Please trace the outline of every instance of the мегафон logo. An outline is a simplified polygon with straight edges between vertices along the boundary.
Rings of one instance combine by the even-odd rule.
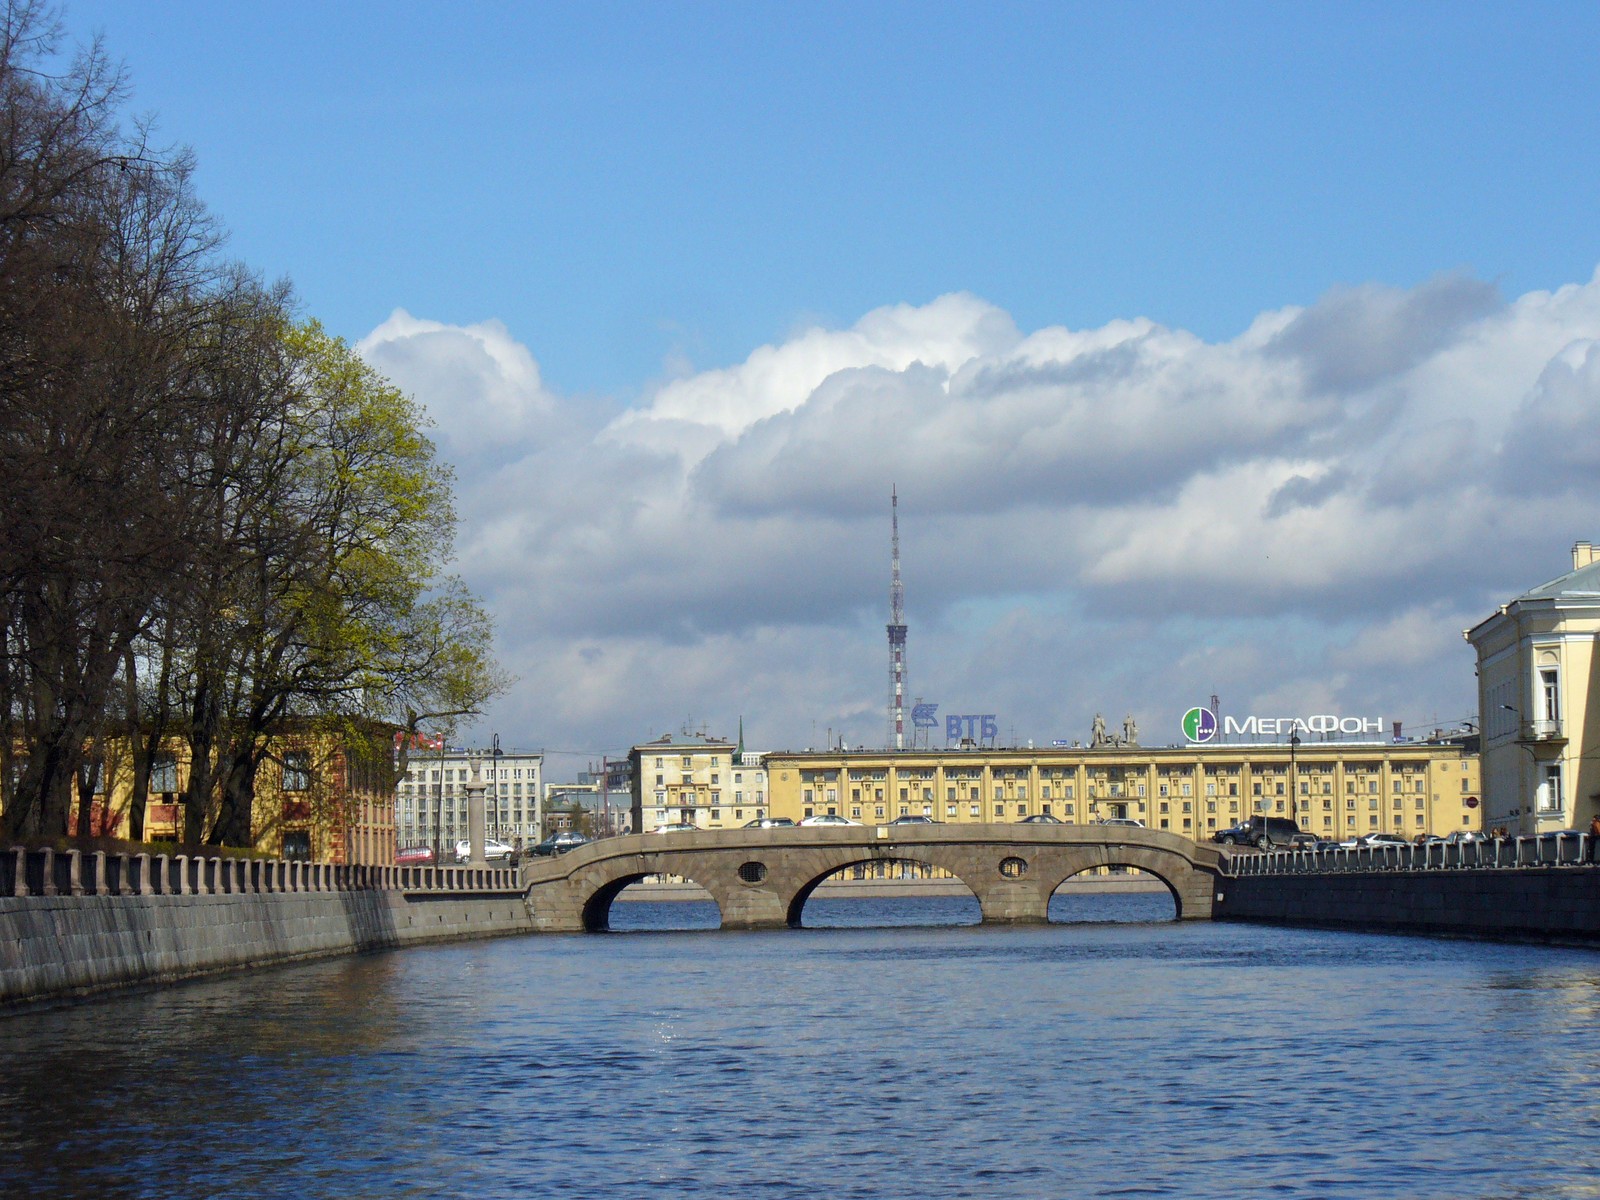
[[[1183,732],[1188,741],[1201,743],[1208,742],[1216,735],[1218,726],[1216,715],[1205,707],[1194,707],[1186,712],[1182,721]]]

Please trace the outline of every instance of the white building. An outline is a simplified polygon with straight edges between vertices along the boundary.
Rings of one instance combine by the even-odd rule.
[[[528,751],[448,748],[442,751],[413,750],[397,794],[397,838],[400,846],[448,847],[468,837],[466,785],[475,767],[485,786],[485,835],[518,847],[531,846],[541,839],[542,753]]]
[[[1600,548],[1583,540],[1573,547],[1572,570],[1514,599],[1464,634],[1476,651],[1482,738],[1482,765],[1486,826],[1524,835],[1566,828],[1586,829],[1600,811]]]

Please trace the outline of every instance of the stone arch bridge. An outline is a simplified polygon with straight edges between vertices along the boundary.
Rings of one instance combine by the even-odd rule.
[[[843,868],[883,861],[912,861],[943,869],[964,883],[979,901],[984,923],[1045,923],[1050,896],[1064,880],[1087,869],[1104,866],[1133,867],[1157,877],[1171,890],[1179,919],[1210,919],[1222,864],[1220,852],[1171,833],[1130,826],[1045,824],[1007,825],[833,826],[735,829],[623,836],[593,842],[559,857],[525,862],[520,872],[535,927],[548,932],[606,930],[611,903],[625,887],[653,875],[681,875],[708,891],[719,907],[722,927],[744,929],[796,927],[807,898],[824,879]]]

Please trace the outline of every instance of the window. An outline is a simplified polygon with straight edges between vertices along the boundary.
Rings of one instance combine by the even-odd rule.
[[[149,788],[152,793],[171,793],[179,791],[177,762],[173,755],[156,755],[152,762]]]
[[[1541,668],[1539,672],[1541,693],[1540,700],[1542,719],[1554,726],[1558,724],[1561,718],[1560,713],[1559,682],[1558,671],[1554,668]]]
[[[1559,811],[1564,808],[1563,791],[1562,768],[1559,763],[1545,766],[1544,779],[1539,789],[1539,808],[1544,811]]]
[[[310,786],[310,770],[309,755],[303,751],[292,751],[284,753],[283,760],[282,791],[307,791]]]

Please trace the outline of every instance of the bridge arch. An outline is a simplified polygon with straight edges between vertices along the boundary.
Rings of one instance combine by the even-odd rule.
[[[1140,873],[1138,878],[1151,880],[1156,886],[1138,886],[1130,877],[1118,874],[1094,875],[1094,879],[1103,881],[1103,887],[1070,888],[1074,880],[1084,879],[1097,871],[1098,867],[1085,867],[1058,882],[1047,900],[1047,918],[1053,923],[1074,923],[1078,918],[1064,915],[1067,909],[1095,896],[1091,904],[1106,896],[1116,897],[1122,902],[1138,897],[1144,898],[1143,908],[1149,915],[1143,916],[1082,918],[1091,921],[1144,920],[1182,920],[1184,913],[1184,895],[1171,877],[1178,873],[1169,869],[1165,871],[1135,864],[1111,861],[1103,865],[1112,868],[1127,867]],[[1158,915],[1157,910],[1169,902],[1171,906],[1170,916]]]
[[[582,908],[582,927],[585,932],[605,932],[610,930],[613,904],[626,889],[649,878],[658,873],[650,872],[635,872],[618,876],[600,886],[589,895]],[[724,923],[723,907],[714,893],[710,893],[710,900],[717,905],[718,927]],[[675,903],[684,902],[675,900],[668,902]]]
[[[858,866],[875,867],[882,865],[905,864],[945,870],[953,882],[960,884],[981,909],[981,901],[971,883],[943,862],[936,861],[938,854],[903,851],[892,856],[881,853],[863,853],[819,872],[814,867],[810,877],[795,887],[786,904],[786,924],[791,928],[804,928],[803,910],[818,888],[840,873]]]

